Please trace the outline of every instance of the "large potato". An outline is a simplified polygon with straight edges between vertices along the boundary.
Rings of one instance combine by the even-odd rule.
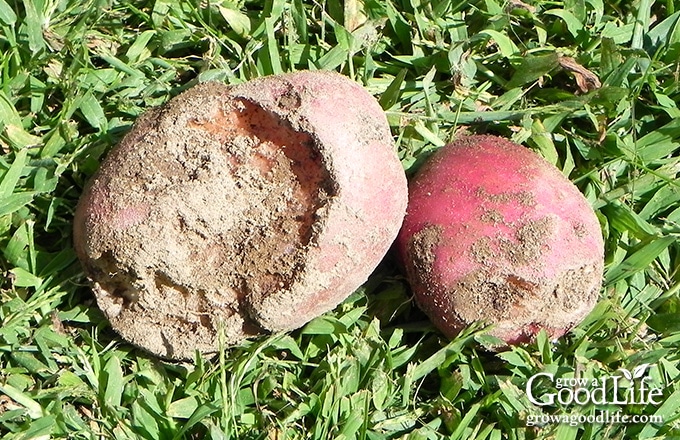
[[[559,170],[531,151],[502,138],[491,136],[466,136],[443,148],[432,156],[411,182],[407,214],[397,242],[418,304],[442,332],[451,337],[476,320],[493,324],[492,334],[510,343],[530,341],[541,328],[555,339],[581,321],[596,303],[601,286],[604,246],[598,220],[584,196]]]
[[[232,87],[217,83],[200,84],[179,95],[160,108],[146,112],[102,164],[81,197],[75,217],[75,248],[94,287],[98,303],[116,331],[133,343],[165,358],[192,358],[194,351],[215,352],[221,327],[229,344],[252,335],[296,328],[337,305],[366,280],[391,245],[399,229],[407,204],[406,178],[397,157],[386,119],[377,102],[362,87],[341,75],[325,72],[301,72],[267,77]]]

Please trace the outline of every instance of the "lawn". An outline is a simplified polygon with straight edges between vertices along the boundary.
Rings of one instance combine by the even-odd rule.
[[[0,436],[9,439],[235,439],[623,439],[680,438],[680,181],[680,15],[674,0],[514,0],[432,1],[410,0],[228,1],[0,0]],[[448,342],[418,309],[390,254],[367,282],[337,308],[293,332],[262,337],[222,350],[218,356],[184,363],[159,360],[119,339],[99,311],[72,248],[72,218],[83,186],[110,149],[144,110],[161,104],[197,82],[213,80],[234,84],[259,76],[306,69],[338,71],[363,85],[386,111],[404,168],[410,176],[430,153],[465,132],[503,135],[536,151],[556,165],[577,185],[597,212],[606,245],[606,267],[599,304],[583,323],[555,342],[540,334],[535,342],[494,354],[486,349],[494,342],[478,324]],[[590,395],[572,403],[568,395],[579,387],[569,379],[585,379]],[[656,391],[652,399],[623,395],[642,384]],[[582,423],[559,423],[547,416],[586,418]],[[592,420],[604,413],[632,419]]]

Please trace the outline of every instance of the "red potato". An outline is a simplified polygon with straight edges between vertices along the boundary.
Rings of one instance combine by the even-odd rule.
[[[387,251],[398,232],[407,205],[407,185],[384,114],[374,98],[359,85],[340,75],[327,72],[303,72],[266,77],[232,87],[216,83],[198,84],[159,108],[144,113],[117,147],[112,150],[83,193],[74,219],[75,248],[94,289],[98,304],[115,329],[130,342],[165,358],[191,358],[196,350],[208,353],[217,351],[218,330],[223,327],[227,343],[234,343],[253,335],[296,328],[336,306],[365,281]]]
[[[603,268],[604,245],[598,220],[584,196],[558,169],[533,152],[509,141],[495,136],[466,136],[436,152],[416,175],[409,187],[409,207],[397,242],[417,303],[445,335],[452,338],[464,327],[478,320],[493,324],[491,334],[511,344],[530,341],[543,328],[553,338],[559,337],[583,319],[595,305],[600,291]]]

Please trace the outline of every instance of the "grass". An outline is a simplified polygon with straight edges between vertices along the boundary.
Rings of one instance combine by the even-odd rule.
[[[0,271],[0,435],[8,439],[74,438],[209,439],[623,439],[680,438],[680,298],[679,293],[680,173],[680,13],[674,0],[454,1],[359,0],[225,1],[0,0]],[[85,182],[138,115],[199,81],[216,80],[234,84],[257,76],[303,69],[334,69],[363,84],[386,110],[405,170],[411,174],[428,154],[463,132],[505,135],[541,153],[575,182],[597,211],[606,243],[606,273],[599,304],[583,323],[554,344],[541,334],[536,342],[494,355],[483,348],[492,342],[480,327],[471,328],[447,342],[413,305],[406,283],[389,256],[368,282],[335,310],[294,332],[260,338],[223,351],[215,360],[198,357],[190,364],[158,360],[120,340],[99,313],[71,246],[73,210]],[[546,371],[560,378],[583,377],[599,380],[648,367],[650,383],[664,392],[657,402],[644,404],[533,405],[526,394],[530,376]],[[603,423],[527,425],[528,416],[596,413],[604,408],[630,415],[662,415],[663,423]],[[555,388],[543,381],[538,390],[546,395]]]

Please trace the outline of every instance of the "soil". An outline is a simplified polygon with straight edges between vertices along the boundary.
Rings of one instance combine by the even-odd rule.
[[[455,332],[476,321],[481,321],[494,324],[493,334],[511,344],[531,341],[540,329],[545,329],[550,337],[555,338],[560,336],[579,322],[595,303],[599,295],[601,267],[588,263],[576,269],[565,272],[558,279],[548,280],[529,280],[509,274],[503,274],[483,269],[473,272],[453,286],[447,293],[452,299],[456,325]]]
[[[251,101],[228,97],[229,87],[209,82],[190,89],[161,108],[146,113],[107,159],[92,184],[94,204],[100,203],[99,214],[90,208],[93,217],[114,213],[114,219],[92,224],[87,246],[86,272],[95,282],[97,301],[114,328],[131,342],[165,358],[192,358],[195,351],[214,352],[218,333],[223,332],[227,344],[265,331],[249,314],[248,298],[285,290],[302,271],[327,201],[335,195],[333,174],[321,154],[311,131],[305,131],[300,119],[280,117],[296,114],[302,98],[288,92],[279,100],[280,114],[266,111]]]
[[[412,274],[418,276],[418,284],[426,284],[432,282],[432,267],[435,261],[435,251],[441,242],[443,228],[438,225],[427,225],[418,232],[414,234],[409,242],[407,250],[408,254],[408,260],[413,267]]]
[[[540,329],[545,329],[551,337],[558,337],[579,322],[595,303],[599,294],[603,262],[584,261],[582,266],[560,274],[557,279],[548,279],[542,276],[545,264],[543,258],[549,252],[549,243],[553,242],[558,230],[552,217],[546,217],[524,222],[522,226],[507,223],[496,210],[484,210],[479,221],[509,227],[515,232],[511,239],[500,233],[496,236],[483,236],[473,243],[469,250],[469,257],[477,263],[477,269],[448,285],[433,268],[437,248],[447,245],[442,226],[428,224],[412,237],[407,248],[410,271],[409,275],[418,293],[416,297],[421,307],[447,336],[452,337],[469,324],[480,321],[496,325],[491,333],[510,343],[529,342]],[[518,267],[533,267],[530,277],[518,276]],[[463,255],[456,254],[453,258],[467,258]],[[495,201],[507,201],[501,197],[496,197]]]

